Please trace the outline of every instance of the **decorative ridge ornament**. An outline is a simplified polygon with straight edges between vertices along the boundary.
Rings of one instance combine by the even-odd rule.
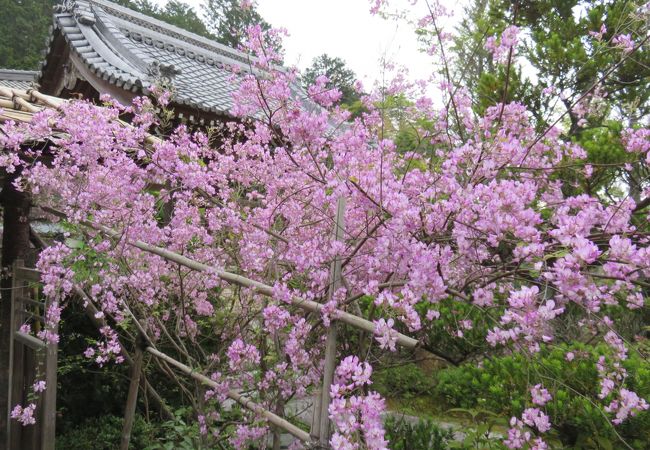
[[[152,84],[158,84],[171,85],[174,79],[178,74],[182,73],[180,69],[176,68],[173,64],[161,63],[157,60],[154,60],[147,68],[147,73],[151,78],[153,82]]]

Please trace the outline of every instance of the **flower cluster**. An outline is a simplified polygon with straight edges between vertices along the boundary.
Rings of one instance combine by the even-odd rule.
[[[538,408],[527,408],[523,412],[520,418],[512,417],[510,421],[510,428],[508,431],[508,436],[504,441],[505,445],[511,449],[517,449],[524,448],[527,444],[531,450],[543,450],[548,449],[548,445],[541,437],[533,438],[533,434],[525,429],[526,426],[536,430],[540,433],[545,433],[551,429],[551,424],[548,416]],[[540,406],[544,406],[552,398],[547,390],[538,384],[531,389],[531,395],[533,403]]]
[[[488,37],[484,47],[492,54],[495,61],[503,63],[507,61],[509,55],[516,46],[518,42],[519,28],[513,25],[511,25],[505,29],[497,43],[497,38],[493,36]]]
[[[370,378],[372,369],[368,363],[363,363],[355,356],[348,356],[342,360],[335,372],[335,380],[331,387],[331,402],[329,408],[329,415],[335,427],[335,431],[330,441],[332,448],[338,450],[351,450],[363,448],[359,445],[364,441],[367,449],[374,450],[380,450],[387,449],[388,443],[385,439],[381,414],[384,410],[385,406],[384,400],[375,392],[370,392],[365,395],[354,393],[359,389],[371,383]]]
[[[27,407],[23,407],[20,405],[15,405],[11,412],[11,418],[16,420],[24,426],[36,424],[36,418],[34,417],[34,413],[36,409],[36,405],[34,403],[30,403]]]

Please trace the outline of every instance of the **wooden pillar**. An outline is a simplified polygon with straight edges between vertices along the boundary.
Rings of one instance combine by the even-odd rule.
[[[14,331],[19,327],[23,320],[24,316],[21,308],[18,308],[14,301],[14,297],[23,295],[22,283],[16,276],[12,276],[11,297],[10,302],[11,308],[9,329],[9,353],[8,376],[8,395],[7,399],[9,412],[15,403],[24,404],[25,378],[25,349],[23,345],[15,345],[14,338]],[[23,443],[22,426],[16,422],[11,420],[8,412],[6,418],[7,422],[7,449],[10,450],[21,448]],[[17,267],[21,267],[25,264],[22,259],[17,259],[12,265],[12,274],[15,275]]]
[[[1,260],[2,274],[0,285],[2,289],[0,299],[0,447],[9,448],[9,428],[10,424],[9,415],[11,408],[9,397],[10,388],[9,381],[9,358],[11,318],[11,289],[12,285],[11,272],[12,264],[18,259],[26,259],[30,250],[29,231],[29,218],[31,199],[30,193],[18,191],[12,183],[21,175],[18,169],[14,174],[5,174],[2,195],[0,199],[3,209],[3,223],[2,256]]]

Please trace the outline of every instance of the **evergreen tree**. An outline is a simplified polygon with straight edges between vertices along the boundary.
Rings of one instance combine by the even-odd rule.
[[[532,2],[505,0],[475,0],[466,10],[465,18],[460,25],[454,47],[457,79],[473,94],[477,111],[482,112],[487,107],[502,101],[507,77],[509,85],[505,101],[521,101],[536,113],[538,128],[545,127],[550,116],[558,112],[557,98],[540,99],[542,88],[553,87],[562,94],[561,104],[568,113],[570,136],[579,135],[585,127],[578,126],[581,117],[569,106],[589,90],[608,70],[623,59],[622,63],[599,87],[606,104],[600,116],[590,116],[588,126],[600,127],[607,120],[625,115],[635,122],[643,120],[650,112],[650,92],[647,88],[647,81],[650,76],[650,52],[642,48],[628,58],[612,41],[613,37],[627,34],[638,43],[644,38],[647,31],[647,14],[643,12],[643,1],[568,0],[543,0]],[[497,36],[510,24],[520,27],[524,45],[519,49],[523,52],[513,59],[509,67],[493,64],[489,53],[484,48],[487,36]],[[523,79],[522,67],[535,74]],[[598,40],[593,34],[599,32],[603,25],[606,30]]]
[[[204,6],[204,10],[208,27],[214,35],[216,40],[225,45],[232,47],[237,48],[242,44],[242,40],[248,27],[259,24],[265,30],[270,29],[270,24],[262,18],[253,5],[246,7],[242,7],[240,0],[207,0]]]
[[[161,20],[178,27],[207,38],[213,39],[216,37],[211,33],[209,32],[207,26],[197,14],[192,7],[178,0],[169,0],[166,4],[155,16]]]
[[[313,59],[311,66],[305,70],[302,79],[305,88],[315,83],[317,77],[324,75],[329,79],[329,87],[335,87],[340,90],[342,94],[341,100],[342,104],[351,105],[359,100],[359,95],[354,88],[354,83],[357,78],[355,73],[347,67],[345,61],[338,57],[331,57],[325,53]]]
[[[475,0],[466,10],[466,16],[459,26],[454,48],[457,81],[461,81],[472,95],[476,112],[482,114],[488,107],[503,101],[523,102],[534,115],[534,124],[539,131],[544,130],[561,114],[566,115],[563,122],[566,138],[580,144],[588,153],[588,160],[595,165],[592,176],[574,180],[575,192],[602,192],[605,196],[622,188],[636,201],[650,173],[645,165],[638,165],[634,171],[613,170],[597,164],[607,165],[629,160],[631,156],[622,149],[620,134],[624,126],[647,123],[650,118],[650,53],[646,44],[633,52],[625,51],[617,41],[619,36],[628,36],[637,45],[647,38],[649,13],[642,0],[542,0],[531,2],[516,0]],[[509,65],[495,65],[484,46],[488,36],[499,36],[508,25],[518,25],[523,45],[518,46],[518,54]],[[575,104],[582,96],[587,96],[589,113],[584,116]],[[554,89],[550,95],[543,95],[544,88]],[[529,74],[528,78],[522,76],[523,67]]]
[[[121,5],[142,13],[183,29],[207,38],[211,39],[215,38],[213,34],[209,32],[206,25],[191,6],[179,0],[169,0],[162,8],[148,0],[110,0]]]
[[[31,70],[37,69],[41,60],[49,27],[52,23],[52,10],[55,0],[0,0],[0,28],[4,37],[0,41],[0,68],[5,68]]]

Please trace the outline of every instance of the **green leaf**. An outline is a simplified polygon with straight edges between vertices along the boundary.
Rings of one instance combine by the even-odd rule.
[[[613,446],[612,442],[608,439],[604,437],[600,436],[596,436],[596,441],[600,450],[613,450]]]

